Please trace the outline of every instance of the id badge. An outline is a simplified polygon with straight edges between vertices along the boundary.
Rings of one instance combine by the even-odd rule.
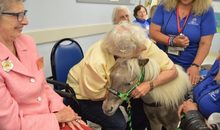
[[[170,54],[176,55],[179,56],[180,52],[176,47],[171,47],[169,46],[167,50],[167,53]]]

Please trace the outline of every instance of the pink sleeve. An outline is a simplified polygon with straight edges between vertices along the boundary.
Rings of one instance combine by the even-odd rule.
[[[58,95],[52,88],[52,87],[47,84],[45,80],[44,87],[45,85],[45,89],[49,100],[49,107],[51,112],[55,112],[60,110],[66,106],[63,104],[63,98]]]

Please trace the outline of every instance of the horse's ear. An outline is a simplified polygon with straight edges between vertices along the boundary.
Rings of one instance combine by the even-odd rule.
[[[147,58],[145,59],[138,59],[138,62],[139,66],[145,66],[149,61],[149,59]]]

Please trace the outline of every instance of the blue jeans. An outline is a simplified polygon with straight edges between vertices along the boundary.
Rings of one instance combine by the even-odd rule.
[[[100,125],[101,125],[102,129],[103,130],[125,130],[127,125],[124,117],[119,108],[114,115],[110,116],[105,115],[102,110],[102,105],[103,101],[97,101],[83,100],[79,100],[79,104],[81,109],[81,116],[85,119],[91,121]]]

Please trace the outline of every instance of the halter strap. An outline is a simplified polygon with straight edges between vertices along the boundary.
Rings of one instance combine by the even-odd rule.
[[[109,91],[110,92],[118,97],[124,101],[126,101],[128,104],[127,108],[128,114],[128,122],[130,130],[133,130],[132,126],[131,115],[131,110],[130,97],[129,97],[133,90],[143,82],[145,77],[145,70],[143,66],[141,69],[141,74],[138,80],[126,93],[118,92],[115,90],[111,88],[108,89]]]
[[[145,70],[143,66],[141,69],[141,74],[138,80],[126,93],[118,92],[115,90],[111,88],[107,89],[110,90],[108,91],[122,99],[124,101],[128,102],[130,98],[131,97],[129,97],[133,90],[143,82],[145,77]]]

